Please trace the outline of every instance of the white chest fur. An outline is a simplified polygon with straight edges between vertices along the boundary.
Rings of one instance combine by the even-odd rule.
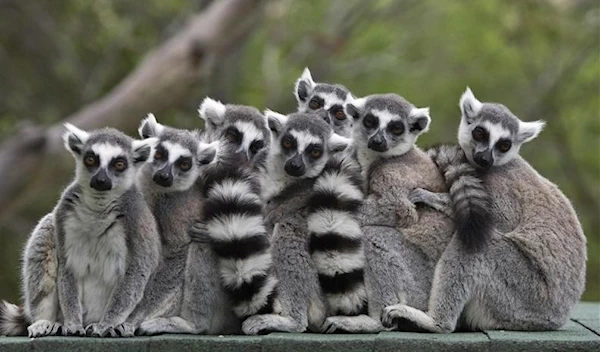
[[[73,274],[77,281],[79,298],[83,309],[84,325],[97,322],[101,319],[111,294],[115,286],[124,275],[126,267],[127,249],[126,239],[123,227],[115,212],[103,213],[94,212],[84,207],[79,207],[66,217],[64,225],[65,237],[66,266]]]

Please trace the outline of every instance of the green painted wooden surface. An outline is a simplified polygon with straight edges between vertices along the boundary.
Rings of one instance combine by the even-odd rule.
[[[66,351],[81,352],[112,351],[143,351],[202,352],[209,351],[238,352],[281,351],[287,352],[304,351],[383,351],[522,351],[600,351],[600,303],[582,302],[576,308],[570,321],[562,328],[557,331],[536,332],[488,331],[477,333],[430,334],[389,332],[372,335],[346,335],[295,334],[275,333],[259,337],[245,336],[207,336],[167,335],[148,337],[102,339],[96,338],[52,337],[35,339],[10,337],[0,337],[0,352]]]

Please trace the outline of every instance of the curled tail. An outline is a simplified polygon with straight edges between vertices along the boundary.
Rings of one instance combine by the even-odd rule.
[[[428,152],[443,174],[448,187],[456,224],[458,237],[467,249],[479,250],[488,242],[492,232],[491,198],[480,177],[476,168],[470,164],[459,145],[441,145],[428,151]]]
[[[273,273],[269,239],[263,221],[259,182],[249,172],[239,165],[222,160],[207,170],[204,175],[204,195],[206,200],[204,207],[204,222],[207,234],[219,260],[221,279],[224,287],[229,293],[233,301],[233,309],[238,317],[243,318],[253,315],[273,312],[277,281]]]
[[[27,336],[27,328],[30,324],[24,312],[23,308],[7,302],[3,300],[0,304],[0,335],[13,336]]]
[[[347,159],[334,157],[329,161],[321,175],[317,177],[309,199],[308,229],[310,234],[309,251],[317,271],[321,287],[326,297],[329,308],[329,315],[358,315],[367,313],[367,294],[364,281],[364,271],[365,261],[362,240],[362,232],[356,216],[363,199],[361,173],[357,163],[353,163],[346,155]]]

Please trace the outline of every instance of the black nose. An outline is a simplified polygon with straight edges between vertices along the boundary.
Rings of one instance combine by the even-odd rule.
[[[110,180],[108,178],[104,177],[92,177],[92,178],[90,182],[90,186],[94,189],[100,191],[106,191],[111,189],[112,188],[112,184]]]
[[[368,144],[368,148],[378,152],[384,152],[388,150],[387,143],[384,137],[382,136],[377,136],[377,135],[369,139]]]
[[[305,166],[299,154],[291,159],[287,162],[286,163],[284,168],[285,170],[290,176],[297,177],[304,175],[305,171]]]
[[[162,171],[156,172],[153,178],[154,182],[164,187],[169,187],[171,186],[173,182],[173,178],[170,172]]]
[[[489,169],[493,164],[493,157],[490,149],[489,151],[479,152],[475,153],[474,158],[475,163],[479,166],[484,169]]]

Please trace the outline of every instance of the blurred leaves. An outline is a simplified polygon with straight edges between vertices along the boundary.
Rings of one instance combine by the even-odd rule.
[[[399,93],[418,106],[431,106],[433,122],[431,130],[418,141],[421,146],[455,141],[459,117],[458,98],[468,84],[480,100],[503,103],[524,120],[544,119],[549,123],[538,139],[523,147],[522,153],[541,173],[559,186],[573,202],[583,224],[589,241],[588,286],[585,298],[600,300],[600,138],[600,10],[598,1],[536,0],[439,1],[435,0],[345,0],[311,1],[273,0],[268,4],[263,26],[231,57],[219,64],[208,86],[194,88],[182,106],[176,106],[160,120],[182,127],[198,127],[195,108],[207,93],[226,102],[246,104],[288,112],[294,109],[293,84],[305,66],[310,67],[315,80],[345,84],[357,96],[385,92]],[[207,1],[162,0],[132,1],[107,0],[85,1],[77,0],[49,1],[0,0],[0,138],[9,134],[26,121],[44,124],[57,121],[104,94],[129,72],[152,48],[182,27],[188,17],[205,5]],[[27,207],[15,218],[0,224],[3,261],[0,282],[0,297],[17,299],[18,255],[28,231],[43,213],[50,210],[60,190],[44,190],[39,203]]]

